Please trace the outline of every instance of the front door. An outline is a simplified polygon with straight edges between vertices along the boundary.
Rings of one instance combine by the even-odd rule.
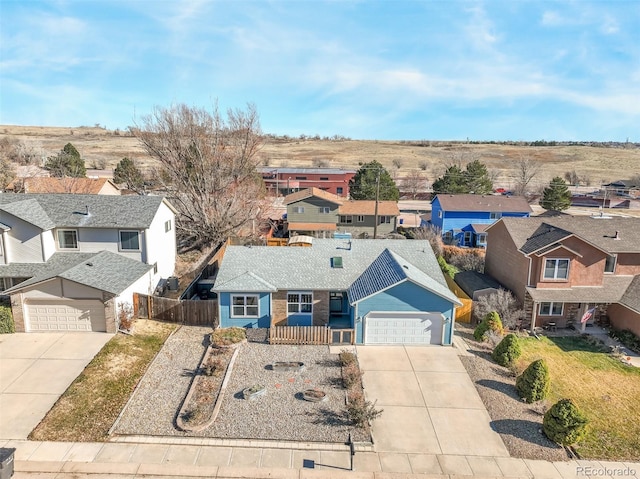
[[[330,292],[330,315],[338,315],[342,314],[343,310],[343,298],[344,292]]]

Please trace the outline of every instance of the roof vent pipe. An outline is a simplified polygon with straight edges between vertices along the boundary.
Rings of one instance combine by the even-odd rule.
[[[85,214],[87,216],[89,216],[89,209],[88,205],[85,205],[85,211],[86,209]]]
[[[615,240],[619,240],[621,239],[619,235],[619,231],[616,231],[615,234],[614,238]]]

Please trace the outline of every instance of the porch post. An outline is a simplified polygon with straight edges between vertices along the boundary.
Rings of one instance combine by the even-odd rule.
[[[535,334],[536,321],[537,317],[538,303],[534,301],[533,303],[532,314],[531,328],[531,332]]]

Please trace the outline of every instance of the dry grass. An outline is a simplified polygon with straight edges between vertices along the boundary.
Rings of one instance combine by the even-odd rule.
[[[575,170],[580,176],[588,176],[596,187],[602,180],[610,181],[628,177],[638,172],[639,148],[614,148],[575,146],[537,147],[502,145],[491,145],[447,144],[446,142],[413,144],[395,141],[359,141],[295,140],[287,141],[271,141],[265,144],[260,153],[263,163],[273,167],[311,167],[319,160],[326,160],[330,167],[351,168],[356,169],[360,163],[376,159],[398,177],[404,177],[411,169],[418,169],[421,164],[427,164],[425,173],[430,181],[442,173],[444,165],[461,156],[470,159],[478,158],[491,170],[500,171],[497,183],[508,187],[513,180],[514,172],[513,164],[520,158],[529,158],[539,161],[543,166],[538,183],[546,183],[554,176],[562,176],[567,172]],[[0,126],[0,138],[8,136],[40,145],[50,155],[60,150],[66,143],[71,142],[80,152],[88,166],[95,162],[103,161],[112,169],[125,156],[135,159],[144,168],[152,167],[155,163],[144,151],[135,137],[100,128],[69,128],[6,126]],[[394,160],[399,160],[403,166],[399,169],[394,168]]]
[[[552,404],[563,398],[571,398],[587,416],[590,422],[588,435],[577,447],[578,453],[585,458],[595,458],[605,460],[640,460],[640,423],[637,419],[640,415],[640,369],[627,366],[580,337],[569,337],[549,338],[543,337],[541,341],[532,338],[522,339],[523,354],[517,362],[517,367],[520,372],[535,359],[543,358],[548,362],[551,379],[551,393],[547,403]]]
[[[107,439],[108,432],[150,363],[160,349],[171,332],[175,329],[175,325],[139,319],[135,324],[135,335],[131,336],[119,334],[112,338],[64,393],[29,437],[32,440],[65,441],[103,441]]]

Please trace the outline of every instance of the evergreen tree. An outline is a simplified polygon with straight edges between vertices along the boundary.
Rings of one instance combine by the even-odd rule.
[[[380,182],[378,200],[382,200],[398,201],[399,197],[399,191],[395,183],[390,175],[384,167],[374,159],[373,161],[363,164],[349,183],[350,197],[355,200],[376,200],[377,179],[379,174]]]
[[[126,188],[140,193],[144,191],[144,179],[141,171],[136,167],[135,162],[127,157],[124,157],[117,165],[114,171],[114,181],[118,184],[125,184]]]
[[[493,184],[485,165],[477,160],[468,163],[464,171],[460,166],[456,165],[449,166],[442,177],[436,179],[432,185],[434,194],[490,194],[493,190]]]
[[[52,177],[72,177],[77,178],[86,177],[86,169],[85,164],[76,148],[71,143],[67,143],[59,153],[55,156],[49,157],[44,167],[51,172]]]
[[[544,189],[542,197],[539,204],[545,209],[548,210],[560,211],[568,209],[571,204],[571,194],[564,179],[555,176],[551,181],[548,187]]]

